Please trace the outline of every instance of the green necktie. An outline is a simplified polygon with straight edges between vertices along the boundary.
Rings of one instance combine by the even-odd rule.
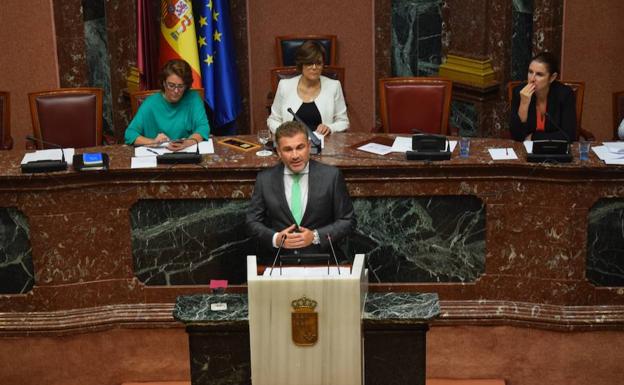
[[[291,211],[295,220],[297,225],[300,225],[303,213],[302,214],[301,199],[301,191],[300,182],[301,174],[292,174],[291,200]]]

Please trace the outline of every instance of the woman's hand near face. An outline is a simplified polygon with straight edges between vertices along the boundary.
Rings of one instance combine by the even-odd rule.
[[[527,105],[530,103],[532,95],[534,94],[535,90],[535,84],[531,83],[528,83],[520,92],[521,104],[525,104]]]
[[[316,129],[316,132],[322,135],[330,135],[331,133],[331,129],[326,125],[321,123],[321,124],[318,125]]]

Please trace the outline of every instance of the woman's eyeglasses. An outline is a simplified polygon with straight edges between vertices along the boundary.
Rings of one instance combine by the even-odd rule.
[[[168,90],[173,91],[178,90],[176,91],[181,91],[185,90],[187,86],[184,84],[178,84],[174,83],[166,82],[166,87]]]

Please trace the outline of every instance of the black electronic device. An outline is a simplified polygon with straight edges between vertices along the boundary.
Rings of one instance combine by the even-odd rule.
[[[539,163],[544,162],[555,163],[568,163],[572,161],[572,156],[570,149],[569,142],[564,140],[537,140],[533,142],[532,153],[527,154],[527,162],[532,162]]]
[[[64,151],[62,146],[55,143],[49,142],[30,135],[25,137],[28,140],[33,141],[52,146],[61,150],[61,160],[40,160],[28,162],[21,165],[22,173],[37,173],[46,172],[63,171],[67,170],[67,163],[65,159]]]
[[[434,161],[439,160],[449,160],[451,157],[450,146],[446,136],[433,134],[417,134],[412,136],[412,151],[407,151],[406,156],[407,160],[430,160]]]
[[[201,163],[202,159],[202,156],[199,151],[199,143],[196,139],[192,138],[187,138],[187,139],[195,141],[197,146],[195,153],[181,152],[175,152],[162,154],[157,156],[157,163],[162,164],[194,164]],[[186,140],[185,138],[180,140]]]
[[[313,130],[290,108],[286,110],[293,115],[295,121],[299,122],[306,128],[308,132],[308,136],[311,143],[311,149],[310,153],[314,155],[320,154],[322,150],[322,146],[321,141],[315,134]]]

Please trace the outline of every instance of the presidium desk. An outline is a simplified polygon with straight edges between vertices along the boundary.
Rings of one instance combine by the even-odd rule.
[[[356,145],[374,137],[370,134],[331,135],[319,160],[341,168],[355,205],[358,222],[356,232],[338,247],[347,255],[366,254],[371,292],[435,292],[440,296],[441,316],[434,323],[497,325],[506,324],[564,330],[622,329],[624,321],[624,168],[604,165],[591,153],[589,162],[578,162],[578,148],[574,148],[575,160],[569,164],[528,164],[521,144],[497,139],[473,139],[468,159],[453,158],[442,162],[406,161],[403,153],[383,157],[355,150]],[[109,153],[112,162],[110,172],[78,173],[72,171],[33,175],[20,174],[21,151],[0,152],[0,331],[2,335],[62,334],[127,325],[174,326],[172,311],[177,296],[206,293],[209,279],[229,279],[231,293],[245,293],[246,255],[256,254],[256,244],[245,234],[244,217],[257,172],[278,162],[276,157],[261,158],[215,143],[216,154],[206,155],[200,165],[160,166],[154,169],[129,169],[133,148],[121,145],[90,149]],[[487,151],[489,147],[514,147],[521,160],[493,162]]]

